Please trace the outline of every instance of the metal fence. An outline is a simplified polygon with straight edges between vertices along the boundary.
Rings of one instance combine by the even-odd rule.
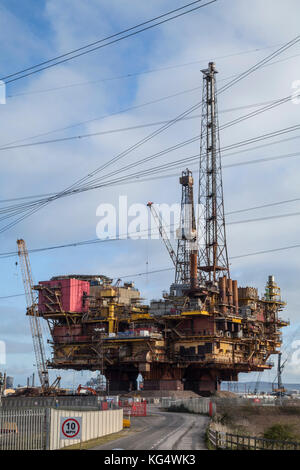
[[[46,450],[49,427],[49,412],[45,409],[6,410],[0,409],[0,450]]]
[[[249,436],[244,436],[240,435],[221,432],[216,431],[209,429],[208,432],[208,438],[210,442],[216,449],[231,450],[300,450],[300,442],[280,441],[267,439]]]
[[[124,415],[128,416],[137,417],[146,417],[147,415],[147,405],[146,401],[142,402],[134,402],[130,403],[127,401],[124,402],[120,401],[119,404],[120,407],[123,408]]]
[[[57,449],[121,431],[123,427],[123,410],[119,408],[115,409],[108,409],[103,411],[98,409],[92,410],[72,410],[48,408],[20,409],[14,409],[6,410],[0,408],[0,451],[11,450],[52,450]],[[60,417],[68,418],[73,416],[82,418],[82,428],[81,439],[77,440],[72,439],[62,440],[60,434]]]
[[[191,413],[202,414],[213,416],[216,412],[216,405],[208,398],[198,398],[182,399],[174,400],[171,398],[162,398],[161,405],[164,408],[173,409],[174,411],[184,408]]]
[[[17,397],[13,396],[7,397],[2,397],[2,408],[6,410],[10,409],[31,408],[29,409],[40,408],[38,409],[51,407],[52,408],[82,408],[101,409],[101,404],[103,400],[104,402],[104,397],[87,395],[78,396],[74,396],[70,395],[71,396],[43,397]],[[116,396],[116,403],[118,399]]]

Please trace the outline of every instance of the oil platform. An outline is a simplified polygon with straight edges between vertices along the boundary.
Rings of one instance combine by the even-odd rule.
[[[201,212],[196,214],[194,202],[194,178],[188,169],[181,174],[180,183],[182,192],[180,226],[177,232],[177,252],[167,236],[162,219],[154,204],[148,203],[149,207],[175,268],[175,278],[169,292],[164,294],[162,299],[143,306],[140,294],[133,283],[113,284],[112,280],[102,275],[70,275],[57,277],[39,283],[35,288],[39,293],[37,315],[47,321],[51,332],[52,357],[46,367],[57,369],[100,370],[109,382],[111,391],[130,391],[136,389],[138,375],[142,374],[145,390],[191,390],[200,394],[210,394],[218,390],[222,381],[238,381],[238,374],[269,369],[273,366],[269,361],[271,355],[279,353],[281,344],[281,328],[288,325],[279,315],[285,304],[281,299],[280,291],[273,276],[268,277],[265,294],[260,298],[257,289],[252,287],[239,287],[237,281],[231,279],[230,274],[226,240],[217,101],[215,63],[209,63],[208,69],[203,71],[203,98],[198,205]]]

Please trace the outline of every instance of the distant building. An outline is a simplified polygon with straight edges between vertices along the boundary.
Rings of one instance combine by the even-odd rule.
[[[6,388],[9,389],[13,389],[13,387],[14,377],[8,376],[7,375],[6,382]]]

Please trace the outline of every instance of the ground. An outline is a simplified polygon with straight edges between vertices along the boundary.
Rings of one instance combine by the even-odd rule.
[[[209,418],[205,416],[197,415],[186,413],[172,413],[164,411],[160,411],[158,407],[153,406],[149,406],[149,416],[146,417],[132,418],[132,424],[130,432],[125,436],[99,446],[93,447],[93,450],[111,450],[115,449],[132,450],[205,450],[205,432],[208,424]]]

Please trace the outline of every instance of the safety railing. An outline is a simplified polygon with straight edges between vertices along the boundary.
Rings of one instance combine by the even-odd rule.
[[[209,441],[216,449],[223,450],[300,450],[300,442],[284,441],[273,440],[262,438],[250,436],[246,436],[235,434],[220,432],[210,429],[208,431],[208,437]]]

